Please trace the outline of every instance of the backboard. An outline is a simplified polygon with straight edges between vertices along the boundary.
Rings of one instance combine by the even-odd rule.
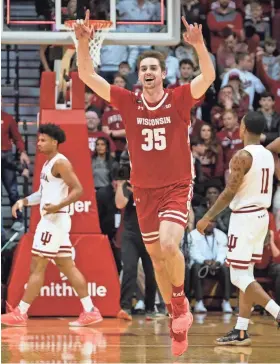
[[[174,45],[180,43],[180,0],[91,0],[90,4],[94,3],[94,7],[90,9],[92,19],[109,20],[113,21],[113,27],[106,36],[104,44],[143,45]],[[65,30],[64,21],[70,19],[76,19],[79,14],[83,13],[83,9],[76,8],[75,1],[67,0],[55,0],[55,5],[49,18],[38,18],[35,8],[34,1],[27,1],[23,11],[18,4],[18,0],[7,0],[6,6],[3,5],[1,34],[2,40],[2,44],[48,44],[57,45],[72,44],[72,40],[70,34]]]

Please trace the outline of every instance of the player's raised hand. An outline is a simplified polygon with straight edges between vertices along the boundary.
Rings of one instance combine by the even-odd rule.
[[[198,221],[196,227],[196,228],[198,231],[200,233],[204,235],[206,234],[204,232],[210,222],[210,220],[204,217]]]
[[[205,43],[204,42],[202,31],[202,26],[201,24],[199,25],[196,23],[189,25],[187,21],[183,15],[182,17],[182,22],[184,23],[186,30],[183,35],[184,41],[195,47]]]
[[[78,40],[84,39],[87,40],[93,38],[94,32],[94,30],[92,26],[90,26],[89,20],[90,16],[90,12],[88,9],[86,12],[85,19],[78,19],[74,25],[74,29],[77,41]]]

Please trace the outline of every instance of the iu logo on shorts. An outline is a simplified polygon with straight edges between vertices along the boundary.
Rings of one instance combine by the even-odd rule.
[[[52,234],[50,234],[50,233],[46,231],[47,232],[43,232],[41,236],[41,240],[43,244],[44,245],[48,244],[48,242],[49,244],[52,236]]]
[[[236,248],[237,239],[238,239],[237,237],[232,234],[228,237],[228,246],[229,252],[233,252],[231,251]]]

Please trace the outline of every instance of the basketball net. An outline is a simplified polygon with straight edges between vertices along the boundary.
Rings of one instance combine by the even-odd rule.
[[[100,61],[100,53],[102,44],[107,33],[112,25],[112,21],[94,20],[90,20],[89,23],[94,29],[94,38],[89,40],[89,53],[95,67],[99,66],[101,62]],[[66,27],[66,28],[70,33],[76,48],[77,53],[78,51],[78,42],[75,35],[74,28],[75,20],[69,20],[64,23]]]

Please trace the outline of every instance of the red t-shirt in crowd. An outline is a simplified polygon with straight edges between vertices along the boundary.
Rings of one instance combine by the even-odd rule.
[[[109,141],[110,147],[110,152],[115,152],[116,150],[115,144],[114,143],[112,139],[105,133],[101,131],[98,131],[94,132],[88,131],[88,136],[89,148],[93,153],[95,150],[95,146],[97,138],[101,137],[105,138]]]
[[[112,110],[106,111],[104,113],[102,119],[102,126],[108,126],[110,131],[120,130],[124,129],[124,125],[119,111],[115,109],[110,109]],[[123,151],[125,147],[126,143],[126,138],[124,137],[120,137],[116,138],[112,138],[115,143],[116,149],[118,151]]]
[[[127,90],[115,86],[111,86],[111,104],[119,110],[125,126],[132,169],[131,170],[131,183],[137,187],[146,188],[157,188],[166,186],[186,180],[192,180],[193,176],[193,167],[190,149],[188,133],[188,128],[190,124],[190,110],[198,102],[191,96],[190,85],[188,84],[174,89],[166,89],[161,100],[155,104],[151,104],[146,101],[142,93],[137,95]]]
[[[18,130],[18,126],[15,120],[12,116],[5,112],[1,111],[1,150],[4,151],[8,151],[12,149],[12,140],[20,152],[23,152],[25,149],[24,143],[22,138]]]
[[[244,145],[239,135],[239,127],[238,127],[232,132],[230,132],[225,129],[223,129],[217,134],[217,138],[220,140],[223,150],[224,160],[224,165],[225,169],[229,169],[229,163],[231,159],[236,152],[244,147]]]

